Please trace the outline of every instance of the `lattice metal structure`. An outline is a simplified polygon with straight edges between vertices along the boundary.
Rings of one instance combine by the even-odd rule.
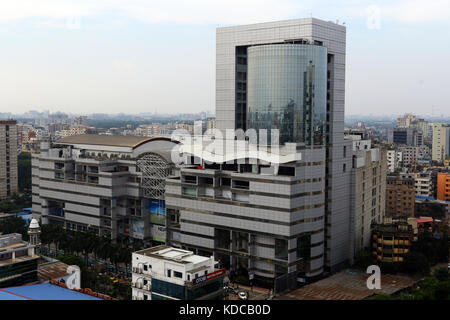
[[[137,167],[140,172],[142,172],[141,184],[142,196],[146,198],[157,199],[164,199],[165,185],[165,178],[171,174],[172,166],[170,163],[160,156],[154,153],[146,153],[137,159]]]

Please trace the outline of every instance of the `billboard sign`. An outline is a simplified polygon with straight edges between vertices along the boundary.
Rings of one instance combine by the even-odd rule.
[[[221,269],[216,271],[200,277],[198,277],[193,280],[193,284],[196,285],[208,280],[213,279],[220,276],[225,274],[225,269]]]

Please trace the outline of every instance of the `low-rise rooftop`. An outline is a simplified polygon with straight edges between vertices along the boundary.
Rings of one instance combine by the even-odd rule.
[[[194,264],[206,261],[210,259],[210,258],[197,255],[190,251],[177,248],[167,247],[169,246],[160,245],[162,246],[158,246],[141,250],[134,253],[154,258],[166,260],[184,264],[194,263]]]
[[[407,276],[399,275],[381,274],[381,289],[371,289],[367,288],[367,280],[370,275],[364,272],[357,270],[353,270],[347,269],[322,280],[305,286],[287,294],[278,297],[279,300],[361,300],[373,295],[380,294],[393,294],[407,288],[411,287],[417,283],[420,279]]]

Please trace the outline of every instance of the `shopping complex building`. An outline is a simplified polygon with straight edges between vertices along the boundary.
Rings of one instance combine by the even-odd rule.
[[[40,219],[42,224],[57,223],[69,230],[92,231],[101,236],[106,236],[112,239],[129,238],[142,240],[149,244],[161,244],[165,239],[165,209],[164,196],[165,178],[172,174],[173,166],[170,161],[170,150],[178,143],[166,138],[153,138],[126,136],[87,135],[75,135],[58,140],[51,146],[47,142],[42,142],[40,154],[33,154],[32,163],[32,195],[33,217]]]

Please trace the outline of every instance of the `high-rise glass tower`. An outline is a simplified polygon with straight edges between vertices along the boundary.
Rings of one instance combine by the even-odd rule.
[[[306,179],[325,176],[323,191],[325,198],[323,211],[324,221],[323,230],[324,264],[327,269],[334,270],[346,264],[352,254],[349,247],[350,223],[350,173],[352,166],[352,142],[344,139],[345,62],[346,46],[346,30],[345,26],[312,18],[307,18],[230,27],[218,28],[216,35],[216,125],[219,130],[232,129],[280,129],[280,143],[292,142],[298,143],[297,150],[309,149],[320,163],[325,162],[325,166],[308,171]]]
[[[327,49],[323,46],[303,44],[275,44],[249,47],[247,51],[247,128],[260,129],[276,129],[280,131],[279,139],[280,145],[289,142],[302,142],[308,145],[324,145],[325,141],[324,133],[326,117]]]

